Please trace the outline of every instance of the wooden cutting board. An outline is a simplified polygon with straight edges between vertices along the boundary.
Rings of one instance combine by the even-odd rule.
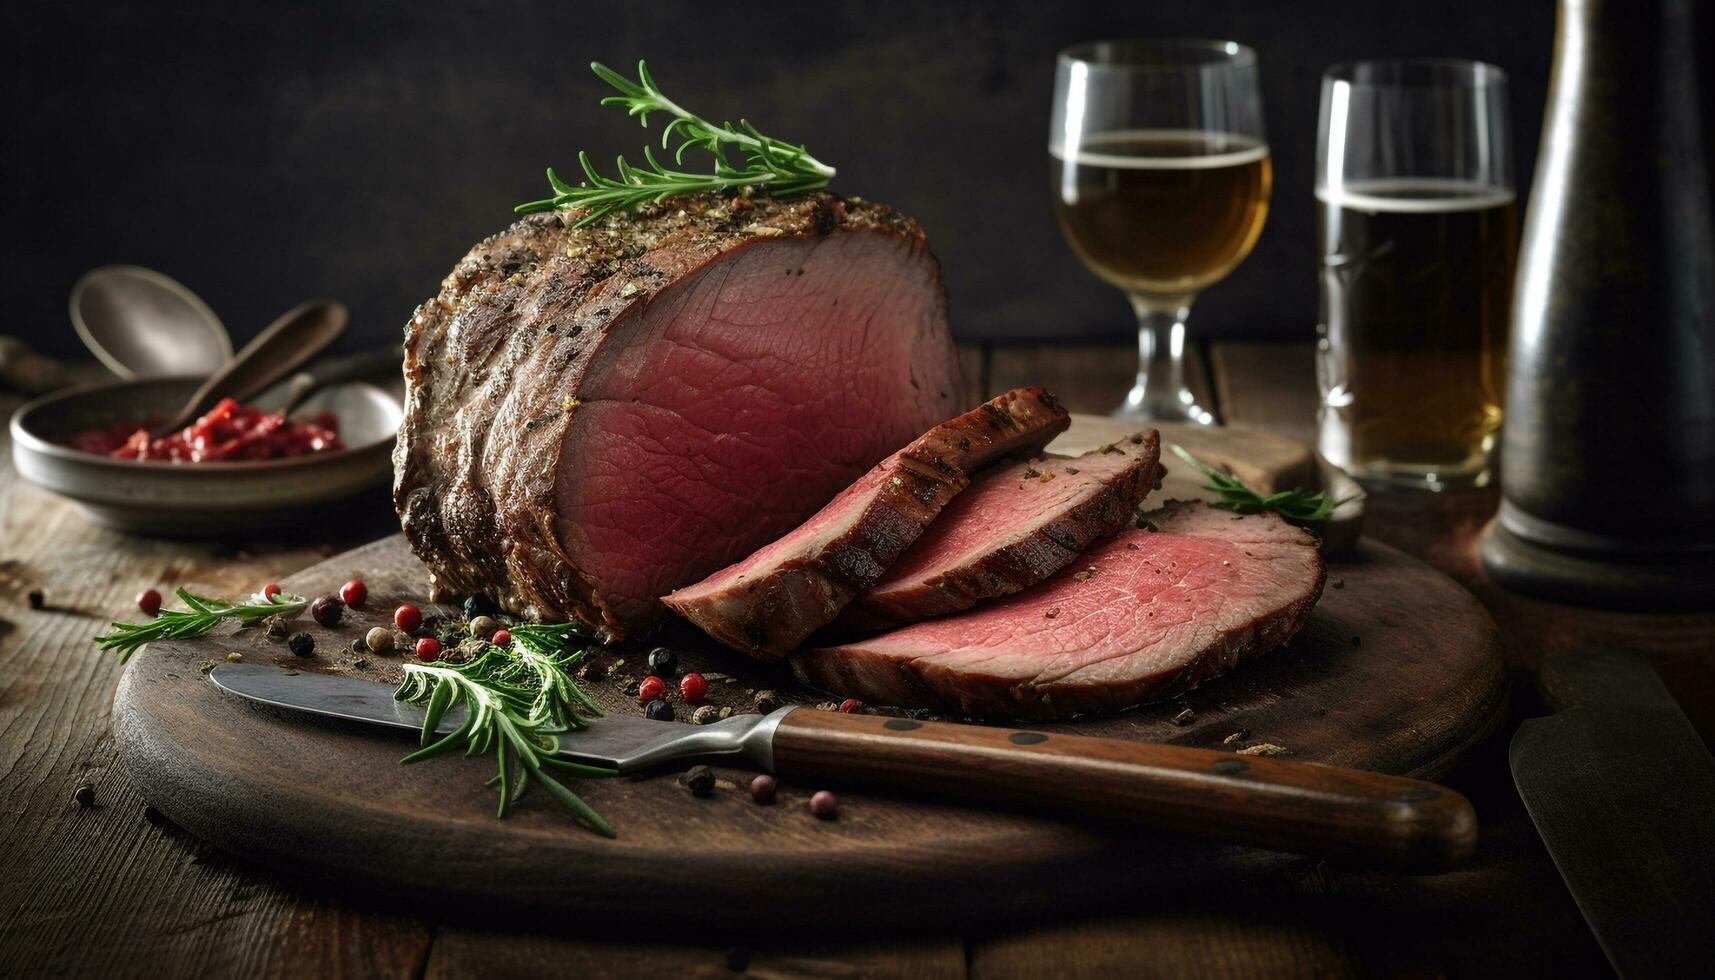
[[[282,582],[288,591],[322,595],[356,574],[370,584],[370,601],[331,630],[303,624],[319,641],[314,667],[254,631],[151,645],[131,660],[116,695],[114,721],[122,756],[146,799],[181,826],[229,851],[296,876],[426,900],[522,906],[596,921],[634,916],[695,916],[699,923],[941,925],[1064,912],[1223,877],[1248,875],[1296,859],[1261,851],[937,802],[842,792],[838,820],[816,821],[805,806],[816,785],[786,785],[774,806],[755,805],[743,788],[750,773],[724,768],[713,798],[692,798],[671,773],[578,783],[573,787],[619,829],[614,841],[581,830],[540,790],[531,791],[505,820],[495,819],[489,759],[443,758],[404,768],[397,761],[413,744],[399,733],[273,712],[220,693],[198,667],[237,651],[245,660],[394,680],[399,660],[353,653],[348,644],[406,600],[424,604],[425,573],[397,535],[334,558]],[[1495,627],[1475,599],[1446,577],[1396,550],[1366,540],[1330,565],[1330,585],[1305,630],[1287,646],[1179,699],[1117,715],[1032,728],[1238,750],[1267,742],[1291,758],[1435,778],[1495,729],[1504,711],[1505,681]],[[758,690],[774,689],[788,701],[815,703],[825,696],[795,687],[788,671],[712,649],[686,628],[655,639],[680,649],[683,667],[717,676],[708,703],[752,711]],[[636,712],[625,685],[642,675],[643,649],[634,647],[601,657],[607,676],[583,684],[609,711]],[[1279,458],[1312,469],[1315,457],[1302,450]],[[1220,437],[1205,433],[1199,456],[1217,455]],[[1244,442],[1249,466],[1268,456]],[[1081,422],[1065,440],[1090,436]]]

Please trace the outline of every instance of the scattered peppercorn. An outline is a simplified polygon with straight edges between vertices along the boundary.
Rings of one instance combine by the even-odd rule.
[[[708,797],[712,795],[715,788],[715,776],[711,768],[706,765],[695,765],[679,776],[679,783],[690,791],[694,796],[703,797]]]
[[[422,612],[414,605],[407,603],[399,606],[396,610],[394,616],[395,625],[400,629],[408,633],[414,631],[422,623]]]
[[[755,704],[758,711],[765,714],[769,713],[783,706],[783,700],[777,692],[770,690],[757,691],[755,698]]]
[[[385,628],[379,626],[370,629],[365,636],[363,641],[368,650],[377,653],[386,653],[394,648],[394,638],[392,632]]]
[[[645,708],[645,717],[651,720],[662,721],[671,721],[675,719],[675,713],[670,703],[663,699],[649,700]]]
[[[289,632],[289,624],[285,618],[277,614],[265,617],[263,630],[265,636],[271,639],[281,639],[287,636]]]
[[[837,816],[838,802],[834,794],[826,790],[821,790],[813,794],[808,804],[810,812],[819,819],[830,820]]]
[[[43,590],[37,588],[29,591],[28,596],[28,605],[31,610],[41,610],[45,608],[45,596]]]
[[[83,807],[93,807],[95,799],[94,787],[90,784],[86,783],[77,786],[72,795],[74,802]]]
[[[276,583],[268,583],[263,587],[262,594],[264,598],[270,600],[281,592],[281,587]]]
[[[705,704],[697,707],[692,714],[691,719],[693,724],[703,725],[712,723],[720,719],[719,709],[712,705]]]
[[[152,587],[139,593],[136,598],[136,604],[145,615],[153,617],[158,614],[162,604],[162,598],[160,592]]]
[[[312,618],[320,625],[331,628],[337,625],[341,620],[345,605],[343,601],[335,596],[328,595],[320,597],[313,601],[310,608]]]
[[[301,657],[308,657],[313,656],[315,649],[315,641],[313,636],[306,632],[298,632],[290,636],[288,640],[288,648],[295,655]]]
[[[197,667],[199,671],[206,674],[213,670],[217,665],[215,661],[211,660],[203,660],[198,663]]]
[[[665,698],[667,694],[667,687],[664,681],[659,676],[649,675],[640,681],[636,697],[643,702],[649,702]]]
[[[498,611],[498,607],[488,596],[481,594],[474,594],[466,598],[463,606],[466,619],[474,619],[478,617],[491,616]]]
[[[243,655],[236,651],[229,651],[224,658],[229,662],[238,662],[243,659]]]
[[[647,657],[647,665],[654,674],[671,676],[677,669],[677,656],[673,651],[665,647],[656,647],[650,651]]]
[[[728,948],[725,954],[725,964],[727,969],[734,972],[742,972],[746,971],[752,956],[751,950],[744,946],[736,945]]]
[[[855,698],[845,698],[838,706],[837,710],[841,713],[854,713],[860,711],[864,706],[864,702]]]
[[[433,637],[425,637],[418,640],[415,649],[415,654],[418,659],[425,662],[435,661],[441,653],[441,643]]]
[[[363,580],[354,577],[342,585],[339,594],[343,602],[349,606],[360,607],[367,599],[367,587]]]
[[[357,653],[367,652],[368,648],[364,637],[355,637],[349,645],[352,652]]]
[[[493,632],[489,642],[495,646],[508,646],[512,638],[509,630],[502,628]]]
[[[765,805],[773,803],[776,798],[778,783],[774,776],[766,774],[761,774],[752,779],[749,785],[749,791],[752,798],[756,803]]]
[[[1188,725],[1194,720],[1195,714],[1192,708],[1185,707],[1173,716],[1172,721],[1173,723],[1182,727]]]
[[[687,703],[696,703],[702,700],[707,692],[707,683],[704,677],[699,673],[692,672],[686,674],[681,678],[679,686],[681,697]]]

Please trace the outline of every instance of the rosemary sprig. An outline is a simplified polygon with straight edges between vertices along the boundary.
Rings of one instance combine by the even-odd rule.
[[[779,197],[820,189],[836,175],[836,169],[814,158],[803,145],[787,143],[762,134],[747,119],[717,125],[681,107],[662,92],[650,74],[644,61],[640,61],[635,82],[596,62],[590,65],[594,72],[621,94],[603,98],[600,104],[624,107],[647,128],[650,112],[660,112],[672,117],[662,133],[661,147],[665,151],[676,137],[680,141],[672,156],[676,166],[684,167],[686,150],[696,147],[713,156],[713,172],[699,173],[663,166],[648,145],[643,149],[646,167],[632,166],[623,155],[616,158],[617,178],[599,174],[585,151],[577,155],[586,180],[573,187],[548,168],[547,176],[554,193],[551,197],[518,205],[514,211],[521,214],[552,210],[586,209],[573,227],[588,225],[613,212],[679,194],[703,191],[759,192]]]
[[[309,602],[307,597],[277,593],[271,597],[259,593],[251,596],[248,602],[237,603],[195,594],[180,587],[175,594],[190,609],[183,611],[163,610],[151,621],[144,623],[111,622],[109,631],[95,638],[101,650],[118,650],[122,664],[140,647],[155,640],[188,638],[206,634],[225,618],[236,618],[247,624],[281,613],[289,618],[302,612]]]
[[[1276,512],[1291,523],[1312,524],[1323,522],[1332,511],[1346,501],[1334,501],[1321,491],[1311,494],[1297,488],[1264,496],[1252,490],[1233,476],[1221,472],[1197,459],[1180,445],[1170,444],[1174,453],[1206,477],[1211,482],[1204,488],[1218,494],[1221,499],[1211,502],[1211,506],[1230,510],[1240,514],[1252,514],[1267,510]]]
[[[509,806],[518,799],[530,780],[537,781],[595,831],[612,838],[613,827],[551,774],[557,772],[585,776],[612,776],[616,770],[569,762],[557,756],[560,733],[588,728],[589,720],[603,712],[572,680],[567,670],[586,654],[583,648],[572,649],[569,640],[586,635],[576,625],[514,626],[511,648],[488,645],[467,661],[406,662],[405,679],[394,698],[427,706],[419,749],[400,760],[407,765],[463,746],[467,756],[494,752],[498,774],[489,782],[499,790],[497,816],[504,817]],[[441,736],[436,730],[447,711],[462,703],[466,709],[465,721],[458,729]]]

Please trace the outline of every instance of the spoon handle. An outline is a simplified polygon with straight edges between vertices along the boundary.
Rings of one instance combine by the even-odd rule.
[[[293,308],[274,321],[239,352],[233,360],[206,381],[177,415],[151,430],[151,436],[160,436],[182,428],[205,413],[222,398],[229,397],[242,401],[252,397],[299,367],[330,344],[343,332],[349,320],[348,308],[336,301],[311,301]]]
[[[403,354],[396,345],[390,347],[330,358],[311,365],[290,378],[286,399],[278,410],[288,416],[309,396],[330,385],[389,374],[397,378],[401,370]]]

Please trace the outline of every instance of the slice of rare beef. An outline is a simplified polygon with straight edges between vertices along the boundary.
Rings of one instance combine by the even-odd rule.
[[[840,635],[869,633],[967,609],[983,601],[1017,593],[1044,580],[1068,564],[1098,540],[1133,525],[1138,504],[1160,481],[1158,433],[1151,429],[1075,458],[1055,457],[1021,462],[982,473],[940,515],[880,581],[849,604],[829,629]]]
[[[1053,397],[1040,388],[1019,388],[934,427],[866,473],[796,529],[753,554],[698,583],[664,597],[665,604],[726,645],[764,659],[777,658],[797,648],[814,631],[828,624],[853,597],[874,584],[969,481],[969,474],[1004,455],[1035,452],[1069,426],[1069,416]]]
[[[581,618],[617,637],[643,633],[663,612],[658,597],[743,557],[789,531],[877,462],[958,408],[960,387],[938,267],[914,221],[878,205],[819,194],[783,200],[687,195],[578,229],[553,214],[533,215],[471,250],[406,330],[406,412],[395,454],[395,499],[408,540],[430,571],[435,597],[486,593],[512,613],[538,619]]]
[[[993,718],[1049,719],[1116,710],[1181,692],[1287,640],[1304,624],[1321,592],[1325,575],[1314,537],[1268,513],[1244,517],[1198,504],[1173,503],[1148,516],[1158,530],[1132,529],[1102,543],[1050,580],[1025,592],[952,616],[919,622],[867,640],[801,652],[791,661],[800,679],[818,689],[879,704],[933,707],[960,714]]]

